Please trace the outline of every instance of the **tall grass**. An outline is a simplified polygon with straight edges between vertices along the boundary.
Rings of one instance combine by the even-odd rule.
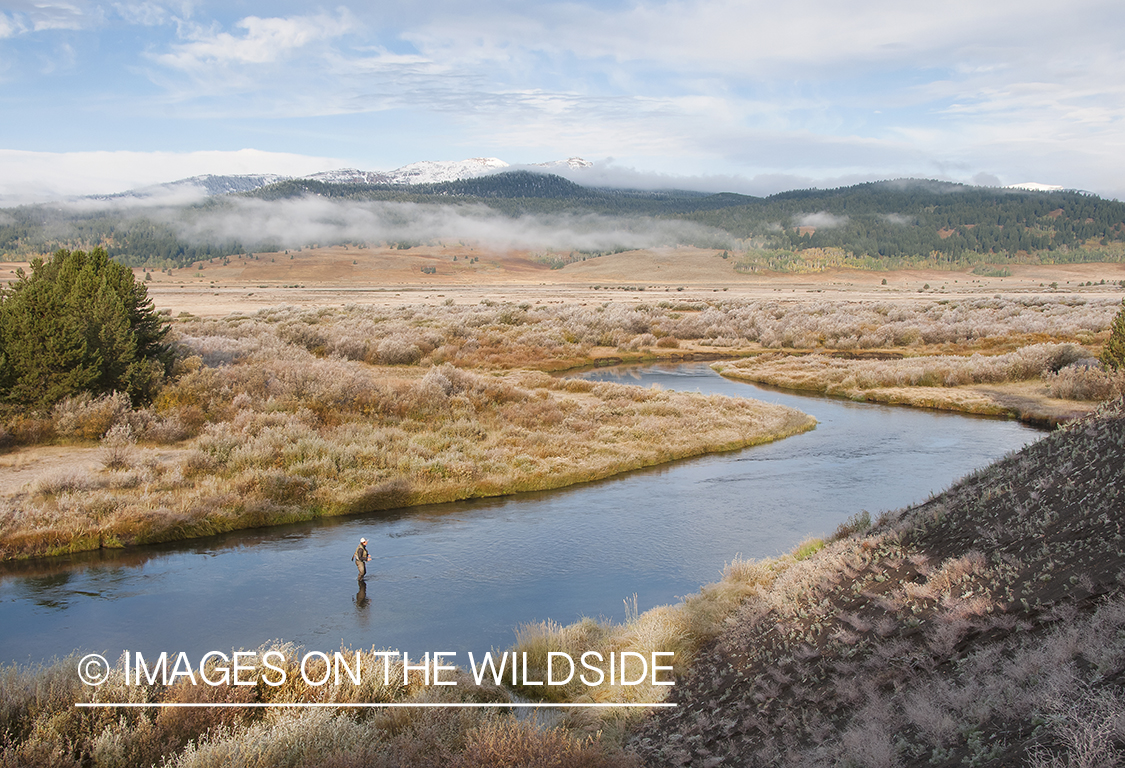
[[[533,765],[635,767],[636,760],[600,738],[516,719],[506,711],[475,709],[269,709],[231,708],[99,709],[75,708],[74,703],[90,701],[92,689],[81,686],[75,673],[76,655],[40,667],[0,667],[0,733],[0,766],[39,766],[121,768],[156,765],[180,768],[257,768],[316,765],[346,768],[365,766],[458,766]],[[364,676],[362,685],[311,687],[304,683],[294,662],[284,665],[288,682],[282,686],[190,685],[185,679],[171,686],[126,684],[118,669],[95,693],[101,703],[192,703],[219,704],[320,702],[325,703],[373,702],[410,703],[508,702],[510,695],[495,686],[477,686],[465,673],[456,675],[457,688],[426,687],[420,672],[412,673],[409,684],[403,685],[401,662],[393,662],[388,687],[380,674]],[[258,648],[259,655],[277,649],[289,660],[297,657],[290,645]],[[368,668],[382,667],[377,657],[367,657]]]
[[[248,315],[176,321],[172,336],[179,352],[174,376],[151,407],[132,411],[121,395],[67,400],[51,414],[13,414],[5,421],[6,442],[106,439],[106,460],[118,477],[88,479],[93,491],[82,496],[32,487],[0,510],[0,557],[21,557],[211,534],[235,528],[418,503],[555,487],[707,451],[737,447],[808,428],[809,422],[733,401],[560,383],[525,369],[551,370],[586,364],[596,350],[624,359],[652,354],[688,354],[704,345],[737,352],[764,348],[870,349],[905,346],[931,352],[945,345],[1003,354],[919,358],[881,363],[810,357],[793,360],[763,359],[731,367],[727,374],[866,398],[874,387],[992,381],[1047,372],[1052,393],[1075,396],[1106,390],[1093,374],[1066,370],[1064,358],[1092,354],[1117,309],[1114,302],[981,299],[958,302],[665,302],[643,305],[549,305],[484,303],[476,306],[317,309],[275,308]],[[1005,407],[961,394],[953,404],[928,395],[919,404],[1004,413]],[[172,464],[153,460],[149,447],[188,441],[189,454]],[[122,436],[127,428],[136,450]]]
[[[155,421],[186,423],[197,413],[201,430],[181,458],[170,463],[149,460],[126,427],[111,427],[104,442],[107,466],[127,472],[64,478],[31,486],[0,509],[0,554],[10,558],[178,539],[295,520],[558,487],[710,451],[731,449],[783,437],[813,427],[813,420],[793,410],[740,399],[560,380],[541,373],[479,374],[444,365],[404,372],[338,359],[323,359],[306,352],[282,359],[265,356],[246,363],[193,369],[165,389],[155,409]]]

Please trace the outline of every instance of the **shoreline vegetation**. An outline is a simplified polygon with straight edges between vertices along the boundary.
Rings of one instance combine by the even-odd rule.
[[[807,355],[766,354],[734,362],[717,362],[710,366],[724,377],[782,388],[875,403],[912,406],[974,414],[1015,418],[1039,426],[1054,427],[1092,411],[1092,403],[1125,394],[1125,371],[1102,371],[1086,348],[1072,344],[1036,344],[994,356],[941,355],[884,359],[852,359],[832,357],[815,352]]]
[[[1121,533],[1125,479],[1125,402],[1120,399],[979,471],[922,504],[880,516],[856,515],[828,538],[805,541],[788,556],[729,564],[722,579],[677,604],[631,614],[621,626],[587,619],[565,627],[549,623],[522,627],[514,647],[540,673],[550,652],[675,650],[675,687],[556,688],[550,701],[658,701],[666,697],[679,708],[667,710],[571,710],[524,720],[507,710],[364,710],[272,711],[244,709],[92,710],[73,707],[91,696],[72,673],[78,656],[35,667],[0,667],[0,765],[246,767],[285,765],[468,767],[498,765],[623,766],[927,765],[1116,765],[1125,755],[1125,551]],[[307,687],[292,668],[286,686],[125,685],[118,671],[95,694],[101,702],[508,702],[518,696],[541,700],[543,688],[478,685],[464,672],[456,672],[458,687],[439,690],[422,684],[420,671],[407,685]]]
[[[813,428],[809,417],[752,401],[597,384],[548,374],[613,362],[725,356],[744,360],[718,364],[724,375],[843,396],[1056,421],[1071,419],[1120,389],[1122,376],[1095,369],[1094,359],[1121,304],[1116,299],[1012,299],[918,300],[909,304],[864,301],[680,300],[638,304],[445,303],[438,306],[303,308],[283,307],[217,318],[178,317],[169,323],[175,364],[150,406],[135,408],[122,393],[65,398],[49,411],[10,410],[3,414],[0,444],[16,449],[46,445],[99,446],[100,466],[62,466],[38,475],[0,497],[0,559],[9,560],[204,536],[238,529],[451,500],[557,488],[689,456],[744,447]]]
[[[792,409],[748,400],[554,378],[536,371],[484,376],[445,365],[432,368],[420,377],[388,380],[385,372],[338,361],[320,361],[311,359],[277,361],[277,365],[194,370],[169,397],[196,403],[196,396],[226,392],[232,401],[208,406],[231,411],[225,419],[208,422],[178,459],[161,463],[131,440],[130,411],[111,397],[79,403],[75,420],[84,425],[115,406],[126,415],[102,438],[104,472],[63,471],[40,478],[7,502],[0,524],[0,552],[5,560],[192,538],[246,528],[441,502],[559,488],[673,460],[758,444],[812,429],[816,420]],[[288,389],[292,400],[285,408],[255,385],[277,392]],[[301,387],[317,387],[317,393],[296,394]]]

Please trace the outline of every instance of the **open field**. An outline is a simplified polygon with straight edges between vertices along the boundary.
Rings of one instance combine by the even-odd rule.
[[[1121,302],[1120,265],[1012,268],[1012,277],[982,278],[964,273],[829,273],[775,278],[741,275],[718,282],[725,261],[712,252],[686,253],[699,279],[639,285],[601,263],[552,270],[523,258],[492,266],[467,252],[457,257],[465,282],[423,283],[421,271],[400,286],[351,283],[339,275],[362,264],[308,251],[301,283],[278,257],[249,284],[231,265],[204,265],[203,277],[153,275],[151,295],[171,316],[177,367],[153,404],[136,410],[121,396],[65,400],[49,413],[10,414],[0,436],[11,448],[0,456],[0,545],[8,558],[175,539],[311,517],[563,485],[686,456],[782,437],[813,426],[803,415],[743,401],[554,378],[547,373],[603,362],[724,357],[733,374],[845,396],[968,410],[1028,414],[1049,405],[1063,422],[1097,403],[1050,398],[1067,370],[1098,353]],[[644,716],[577,711],[544,725],[471,711],[305,712],[215,709],[114,713],[72,707],[89,694],[73,676],[75,658],[37,669],[0,669],[0,765],[273,765],[281,759],[328,766],[537,764],[551,758],[561,765],[812,765],[1115,764],[1124,752],[1121,525],[1125,423],[1118,403],[975,475],[924,505],[871,522],[863,516],[779,559],[731,563],[721,583],[617,625],[596,621],[522,627],[516,647],[540,674],[548,652],[675,650],[675,711]],[[107,700],[188,702],[427,701],[455,695],[413,682],[389,688],[126,686],[117,681],[99,691]],[[668,688],[613,686],[597,692],[597,701],[655,701]],[[502,702],[541,690],[467,685],[456,698]],[[651,276],[662,254],[625,254],[621,264]],[[563,687],[548,698],[589,701],[587,691]],[[551,281],[598,268],[597,282]]]
[[[952,290],[936,295],[907,290],[916,273],[859,273],[800,276],[801,284],[822,286],[797,293],[792,279],[736,276],[727,289],[609,283],[613,264],[655,267],[667,256],[678,270],[727,270],[721,255],[700,250],[611,254],[553,270],[522,255],[476,255],[470,248],[453,249],[432,278],[465,280],[422,288],[419,262],[434,261],[440,248],[361,252],[341,247],[229,260],[175,279],[155,272],[149,285],[157,307],[171,316],[177,367],[152,405],[135,411],[120,397],[66,400],[49,413],[8,412],[0,437],[11,449],[0,466],[0,489],[4,489],[0,543],[5,559],[190,537],[313,517],[561,486],[686,456],[774,439],[811,426],[797,416],[685,394],[631,391],[559,381],[542,374],[596,364],[658,360],[743,358],[725,366],[725,375],[861,399],[1061,422],[1091,410],[1119,384],[1086,381],[1096,374],[1073,367],[1097,355],[1120,304],[1116,264],[1014,268],[1013,279],[942,274]],[[416,282],[397,291],[344,279],[356,270],[409,277]],[[603,282],[578,287],[546,282],[597,268]],[[1067,292],[1039,289],[1036,278],[1067,278],[1084,284]],[[1010,281],[1013,291],[995,295],[993,282]],[[262,281],[248,291],[247,273]]]
[[[656,249],[601,255],[553,269],[544,261],[553,254],[527,251],[495,252],[459,245],[434,245],[401,250],[386,248],[363,249],[352,246],[316,248],[213,260],[166,272],[152,271],[148,288],[158,307],[201,315],[224,315],[232,311],[249,312],[281,304],[324,307],[359,303],[393,307],[407,304],[476,303],[482,300],[555,303],[611,300],[636,303],[653,300],[653,294],[677,293],[699,299],[722,297],[760,299],[790,294],[789,298],[835,298],[860,300],[911,301],[922,295],[950,298],[1000,294],[1004,296],[1033,293],[1054,296],[1109,297],[1124,295],[1125,264],[1006,265],[1010,277],[987,277],[966,271],[908,270],[882,272],[834,269],[812,274],[744,274],[734,270],[735,258],[722,259],[723,251],[692,248]],[[0,280],[9,279],[26,263],[0,262]],[[145,271],[138,269],[134,273],[142,280]]]

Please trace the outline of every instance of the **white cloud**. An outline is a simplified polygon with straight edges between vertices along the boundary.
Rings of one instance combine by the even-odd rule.
[[[172,17],[171,13],[164,5],[146,0],[144,2],[134,3],[113,3],[113,8],[120,17],[129,24],[152,27],[168,23]]]
[[[62,196],[117,193],[136,188],[204,174],[238,174],[271,173],[299,176],[353,164],[341,159],[269,152],[247,149],[235,151],[165,152],[78,152],[60,153],[32,152],[0,149],[0,167],[5,168],[0,180],[0,204],[7,205],[44,200]]]
[[[837,228],[844,225],[848,222],[848,216],[837,216],[824,211],[800,215],[796,219],[798,226],[807,227],[812,227],[818,229],[824,229]]]
[[[389,153],[400,163],[441,156],[482,154],[529,162],[572,155],[623,158],[607,175],[628,176],[631,168],[650,168],[676,179],[677,187],[727,178],[740,190],[769,191],[776,180],[874,179],[910,175],[967,180],[985,170],[1003,183],[1031,179],[1120,195],[1125,175],[1125,51],[1117,40],[1125,22],[1125,6],[1117,0],[1074,0],[1064,14],[1046,0],[948,0],[940,5],[871,0],[849,5],[823,0],[632,0],[627,3],[512,3],[507,0],[447,0],[434,4],[373,4],[295,15],[252,1],[239,5],[241,21],[215,21],[214,8],[180,0],[116,0],[108,12],[147,36],[133,53],[142,66],[92,72],[87,104],[111,105],[142,118],[190,113],[199,127],[197,147],[231,126],[300,148],[299,134]],[[85,0],[2,0],[0,38],[95,21],[100,11]],[[6,45],[7,83],[30,82],[39,61],[56,59],[63,42],[72,42],[79,72],[96,49],[74,34],[48,52]],[[161,93],[138,99],[133,74],[147,75]],[[379,112],[385,119],[338,116]],[[68,92],[42,101],[61,104]],[[119,68],[125,54],[106,58]],[[315,118],[295,127],[294,118]]]
[[[956,63],[969,67],[993,67],[996,62],[979,63],[973,53],[985,54],[1002,46],[1033,46],[1042,41],[1068,42],[1079,25],[1059,21],[1057,6],[1045,0],[996,0],[987,4],[969,0],[951,0],[938,4],[907,3],[873,0],[859,5],[823,0],[794,0],[788,3],[738,0],[649,0],[603,10],[566,4],[521,5],[515,14],[503,6],[484,13],[478,4],[428,20],[409,30],[404,36],[430,55],[446,49],[466,61],[508,61],[529,50],[554,54],[567,53],[585,59],[605,58],[617,62],[653,61],[663,63],[668,70],[724,71],[733,64],[767,67],[782,65],[802,70],[862,66],[898,61],[915,68]],[[1112,18],[1119,14],[1114,0],[1081,0],[1067,12],[1068,18]],[[957,49],[963,56],[950,62],[948,51]]]
[[[86,2],[53,2],[49,0],[9,0],[4,3],[7,13],[0,13],[0,38],[9,37],[23,33],[56,30],[76,30],[89,27],[99,22],[102,17],[101,9]]]
[[[19,26],[16,20],[3,13],[0,13],[0,39],[12,37],[21,31]]]
[[[341,36],[355,29],[355,21],[348,10],[341,8],[336,16],[323,14],[285,18],[265,18],[250,16],[242,19],[234,25],[245,32],[237,36],[211,28],[185,27],[184,35],[189,41],[172,46],[172,52],[154,56],[159,63],[174,69],[192,72],[218,65],[265,64],[284,59],[292,52],[313,42]]]
[[[530,215],[514,218],[481,206],[468,207],[388,202],[350,202],[311,197],[280,201],[235,199],[220,207],[205,210],[189,221],[170,211],[167,221],[179,229],[183,236],[195,242],[222,242],[236,239],[249,244],[249,233],[263,242],[292,248],[313,243],[349,241],[472,241],[506,249],[551,248],[594,250],[652,247],[691,242],[728,242],[729,234],[690,222],[587,215]]]

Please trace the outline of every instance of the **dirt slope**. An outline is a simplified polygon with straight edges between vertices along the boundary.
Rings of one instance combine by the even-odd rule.
[[[784,573],[769,588],[747,601],[728,630],[704,653],[672,695],[681,707],[656,713],[635,735],[631,744],[651,766],[786,765],[928,766],[983,765],[1122,765],[1125,755],[1125,418],[1120,400],[1099,416],[1085,418],[971,477],[924,504],[887,517],[865,532],[842,536]]]

